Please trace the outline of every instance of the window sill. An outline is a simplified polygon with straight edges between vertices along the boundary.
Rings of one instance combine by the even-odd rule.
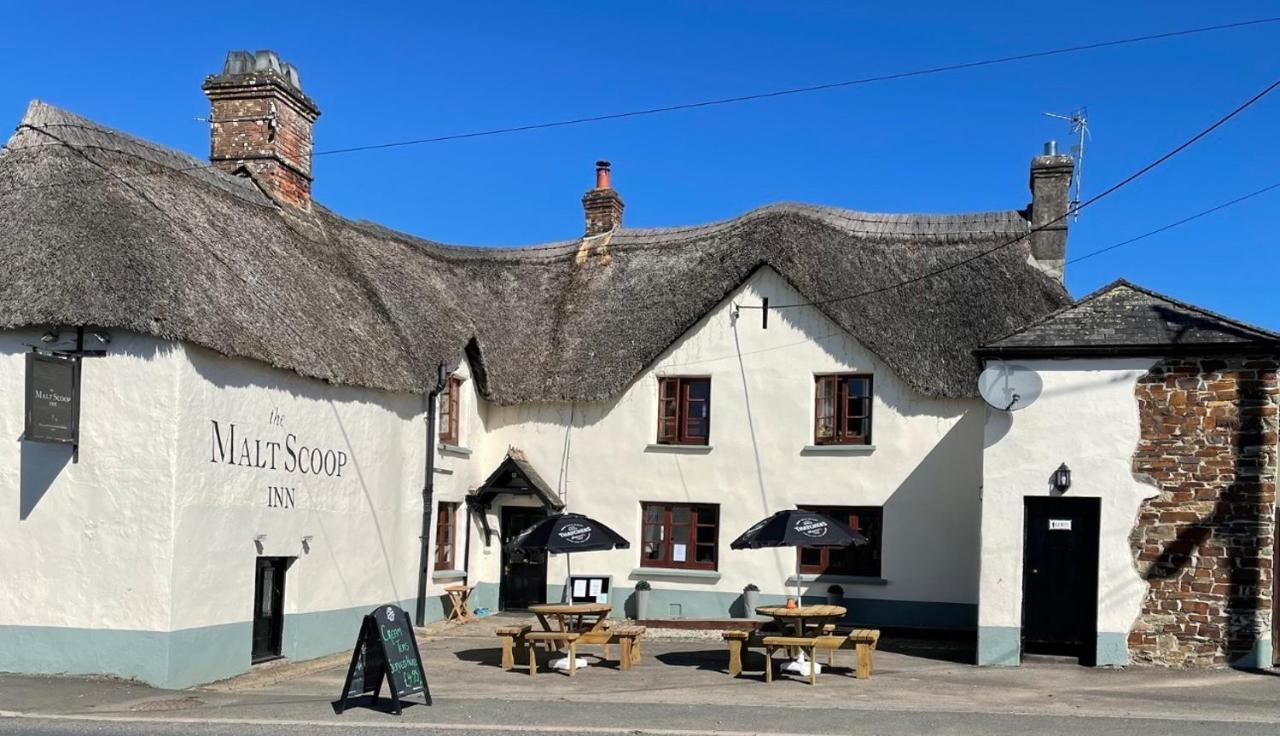
[[[467,575],[467,572],[463,570],[432,570],[432,581],[448,581],[464,579]]]
[[[701,582],[714,583],[719,581],[721,577],[721,572],[712,570],[700,570],[669,568],[656,568],[640,567],[632,570],[628,578],[633,580],[661,578],[687,580]]]
[[[472,454],[472,450],[468,448],[460,446],[441,443],[438,446],[438,450],[443,453],[453,455],[460,457],[468,457]]]
[[[842,585],[862,585],[883,586],[888,584],[888,580],[880,577],[839,575],[827,575],[801,574],[799,580],[800,584],[813,583],[826,583]],[[797,584],[796,576],[791,575],[786,582],[787,586],[792,587]]]
[[[876,445],[838,444],[831,444],[829,445],[808,445],[802,448],[801,455],[868,455],[875,451]]]
[[[646,445],[645,452],[684,454],[706,454],[712,452],[713,446],[709,445],[662,444],[654,444]]]

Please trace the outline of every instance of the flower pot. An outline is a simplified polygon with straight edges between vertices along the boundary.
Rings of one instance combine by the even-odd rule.
[[[643,620],[648,618],[648,607],[651,590],[634,590],[635,600],[635,620]]]
[[[759,606],[760,591],[747,589],[743,593],[744,618],[751,618],[755,616],[755,611]]]

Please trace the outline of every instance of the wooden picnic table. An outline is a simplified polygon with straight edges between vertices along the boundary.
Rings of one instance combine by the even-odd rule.
[[[537,604],[529,606],[529,611],[536,615],[544,630],[549,632],[554,631],[588,634],[602,631],[612,608],[609,604],[589,603],[567,604]],[[550,619],[557,623],[553,629]]]
[[[820,633],[823,625],[835,622],[845,616],[847,610],[844,606],[824,605],[811,605],[788,608],[784,606],[760,606],[755,609],[757,614],[774,618],[778,623],[781,631],[785,634],[789,628],[797,636],[807,636],[806,631],[810,626]]]
[[[602,645],[607,659],[608,645],[611,635],[607,628],[607,618],[612,609],[611,605],[598,603],[556,604],[545,603],[530,605],[528,610],[536,615],[545,632],[556,632],[564,634],[577,634],[576,643]],[[548,649],[559,650],[560,642],[552,640],[547,642]]]

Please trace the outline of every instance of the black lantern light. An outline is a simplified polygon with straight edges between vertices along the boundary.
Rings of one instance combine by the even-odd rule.
[[[1052,487],[1059,493],[1064,493],[1070,488],[1071,482],[1071,471],[1065,463],[1062,463],[1057,470],[1055,470],[1052,476]]]

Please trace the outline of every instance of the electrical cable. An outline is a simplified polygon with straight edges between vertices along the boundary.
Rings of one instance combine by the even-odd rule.
[[[868,84],[912,78],[1102,49],[1280,22],[1279,16],[1164,32],[972,61],[957,63],[833,82],[737,96],[718,98],[644,109],[430,137],[314,151],[312,157],[350,153],[485,137],[606,121],[796,95]],[[161,172],[58,182],[0,190],[0,194],[20,191],[78,185],[213,168],[209,162],[187,167],[167,167]],[[24,126],[40,131],[39,126]]]
[[[813,301],[779,305],[771,305],[769,309],[786,309],[809,306],[817,306],[850,300],[881,293],[918,283],[969,264],[1017,243],[1064,220],[1079,211],[1107,197],[1136,180],[1193,145],[1252,106],[1280,86],[1280,80],[1276,80],[1258,93],[1185,141],[1105,190],[1047,222],[1032,228],[1026,233],[944,267],[930,271],[915,277],[877,288],[842,296]],[[740,309],[763,309],[761,305],[741,305]]]

